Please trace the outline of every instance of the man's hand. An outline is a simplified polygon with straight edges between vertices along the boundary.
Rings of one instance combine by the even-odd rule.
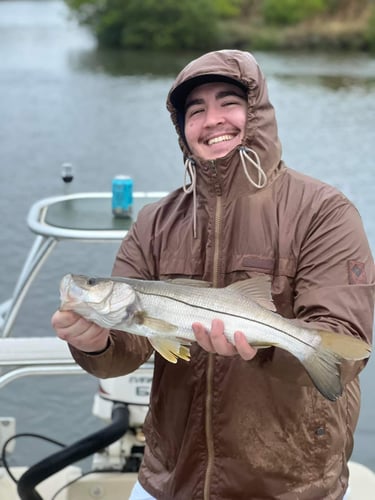
[[[55,330],[57,335],[60,339],[64,340],[74,347],[80,350],[88,353],[101,351],[105,349],[108,344],[109,334],[109,330],[101,327],[85,319],[79,315],[71,311],[56,311],[51,319],[52,326]]]
[[[239,331],[234,333],[234,339],[235,343],[234,345],[227,341],[226,337],[224,335],[224,323],[220,320],[217,319],[212,321],[210,333],[207,331],[201,323],[193,323],[192,327],[198,344],[205,350],[212,353],[216,353],[225,356],[229,356],[240,355],[241,358],[245,360],[249,360],[253,359],[258,350],[249,345],[243,333]]]

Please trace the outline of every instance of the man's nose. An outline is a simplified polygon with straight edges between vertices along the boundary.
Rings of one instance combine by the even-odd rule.
[[[209,107],[206,112],[205,117],[205,121],[204,126],[207,127],[211,127],[223,123],[224,119],[221,109],[216,107]]]

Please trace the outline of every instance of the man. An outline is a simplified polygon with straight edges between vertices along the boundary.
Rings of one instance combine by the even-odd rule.
[[[178,76],[169,94],[167,103],[177,134],[191,182],[159,202],[144,208],[120,248],[113,269],[114,275],[146,279],[185,277],[208,280],[218,288],[261,273],[271,275],[273,300],[279,313],[305,326],[334,331],[371,341],[373,320],[374,284],[374,264],[359,215],[351,203],[334,188],[289,169],[282,160],[276,122],[263,74],[254,58],[247,52],[229,50],[208,53],[190,63]],[[274,348],[258,352],[246,343],[242,332],[236,332],[234,346],[224,339],[222,321],[214,320],[208,333],[200,323],[192,324],[198,342],[191,347],[191,361],[170,364],[156,353],[150,408],[144,427],[147,444],[137,486],[132,498],[173,500],[343,499],[348,483],[347,463],[353,447],[353,434],[358,419],[360,393],[358,375],[365,363],[346,363],[342,365],[343,395],[336,403],[329,402],[316,390],[299,362],[287,352]],[[80,365],[98,377],[111,377],[132,372],[150,357],[152,349],[146,338],[103,329],[69,312],[57,312],[51,320],[59,336],[69,342],[73,356]],[[146,496],[136,498],[137,490]]]

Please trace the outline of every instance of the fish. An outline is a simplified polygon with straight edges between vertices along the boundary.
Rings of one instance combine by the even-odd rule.
[[[364,340],[334,332],[303,327],[277,313],[271,296],[271,280],[269,276],[260,274],[222,288],[214,288],[207,282],[184,278],[162,281],[117,277],[103,278],[68,273],[62,279],[60,285],[60,311],[71,310],[104,328],[113,329],[147,337],[154,349],[169,362],[175,363],[180,359],[190,361],[190,347],[195,340],[191,323],[200,321],[209,331],[212,319],[221,319],[224,323],[224,334],[229,342],[234,343],[234,332],[242,331],[250,345],[257,348],[267,348],[272,346],[286,350],[300,361],[317,389],[328,400],[335,401],[343,392],[340,371],[342,360],[356,361],[368,358],[372,349]]]

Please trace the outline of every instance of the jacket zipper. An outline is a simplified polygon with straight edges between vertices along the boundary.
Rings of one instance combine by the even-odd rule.
[[[212,417],[213,383],[215,360],[215,354],[208,354],[206,385],[206,416],[205,420],[207,455],[207,464],[204,487],[204,500],[209,500],[210,496],[212,473],[214,457],[213,431],[212,426]],[[214,226],[214,244],[213,267],[213,277],[212,279],[214,287],[218,287],[220,246],[222,217],[222,190],[216,167],[215,161],[211,161],[211,167],[216,197],[215,221]]]

